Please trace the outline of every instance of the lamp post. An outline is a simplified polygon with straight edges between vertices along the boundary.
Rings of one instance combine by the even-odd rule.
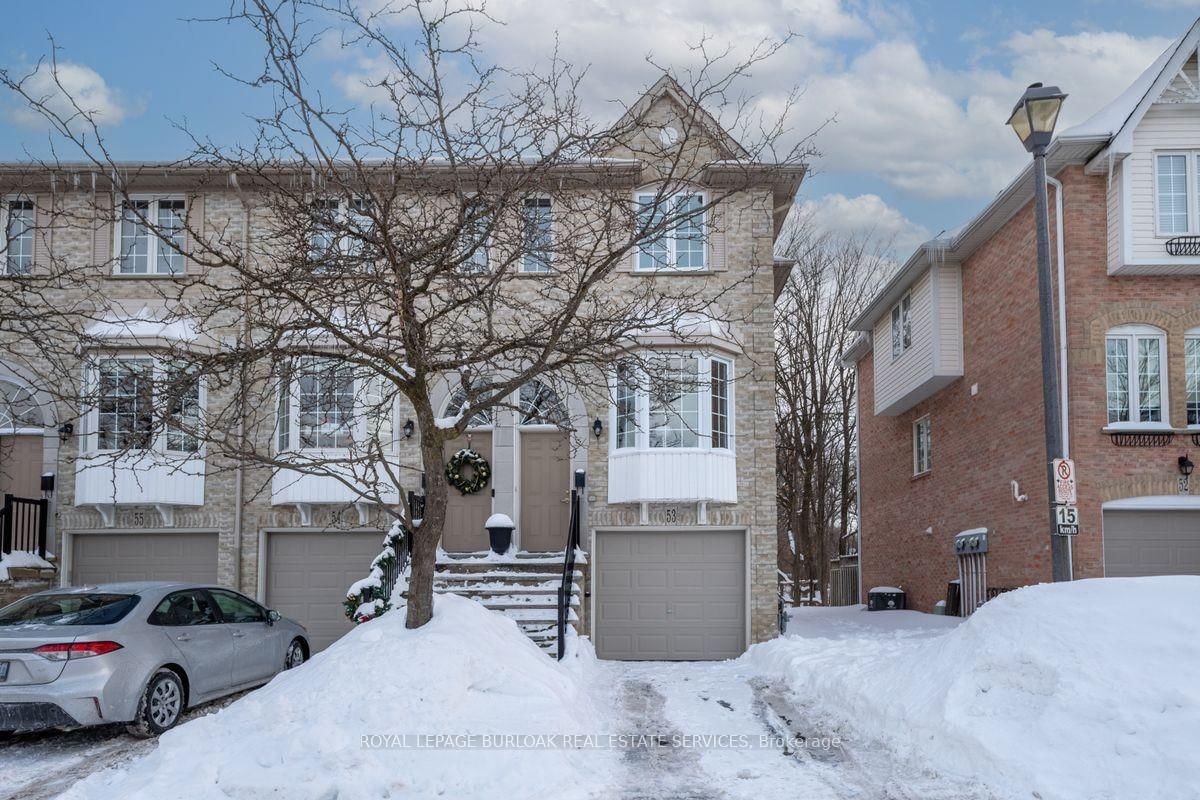
[[[1034,160],[1034,184],[1038,271],[1038,285],[1045,439],[1047,458],[1046,472],[1049,495],[1049,521],[1053,581],[1071,581],[1070,555],[1068,537],[1057,535],[1054,502],[1054,487],[1053,460],[1062,456],[1062,437],[1055,346],[1045,157],[1065,95],[1058,87],[1034,83],[1028,87],[1014,108],[1008,122]]]

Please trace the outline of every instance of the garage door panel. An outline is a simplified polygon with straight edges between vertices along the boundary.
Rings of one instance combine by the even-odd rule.
[[[1107,576],[1190,575],[1200,574],[1200,511],[1188,510],[1105,510],[1104,515],[1104,544],[1105,572]]]
[[[314,652],[323,649],[354,627],[345,616],[343,605],[346,589],[365,575],[382,546],[382,532],[268,532],[267,537],[266,582],[266,604],[283,615],[297,620],[307,628]]]
[[[745,650],[745,539],[742,531],[650,531],[597,532],[595,541],[597,572],[597,652],[603,658],[693,660],[735,657]],[[624,612],[632,607],[632,619]]]
[[[162,580],[215,584],[217,580],[217,559],[218,537],[216,533],[192,533],[164,532],[160,533],[125,533],[75,534],[72,538],[71,582],[75,584],[93,584],[114,582]]]

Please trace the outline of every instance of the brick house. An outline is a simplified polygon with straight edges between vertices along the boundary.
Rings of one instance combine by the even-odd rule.
[[[773,302],[785,265],[774,264],[773,245],[802,178],[803,168],[763,173],[763,183],[728,198],[705,221],[704,250],[686,267],[653,261],[650,270],[634,255],[604,290],[621,293],[646,281],[677,281],[710,287],[736,329],[714,325],[698,348],[662,341],[646,346],[676,352],[679,367],[698,370],[693,400],[697,411],[694,435],[655,439],[654,417],[662,413],[638,386],[620,427],[612,404],[597,405],[594,390],[554,394],[539,387],[471,423],[469,443],[492,463],[491,490],[467,496],[452,493],[443,545],[451,557],[487,549],[483,520],[497,511],[515,519],[520,553],[555,578],[566,533],[566,498],[576,470],[586,470],[582,543],[588,555],[579,623],[608,658],[712,658],[733,655],[776,633],[775,580]],[[365,575],[391,518],[333,478],[263,474],[259,467],[217,469],[201,455],[164,468],[89,471],[89,457],[105,427],[94,411],[59,408],[40,390],[36,368],[7,359],[0,366],[0,387],[7,415],[0,415],[0,443],[17,456],[4,465],[21,495],[34,494],[41,474],[55,474],[49,549],[56,554],[61,584],[139,579],[182,579],[231,586],[307,626],[318,649],[350,629],[342,608],[348,586]],[[13,236],[5,264],[9,272],[36,271],[46,249],[104,272],[106,295],[130,309],[145,308],[145,325],[152,328],[159,283],[179,276],[129,268],[114,224],[39,227],[43,208],[77,208],[81,219],[95,175],[47,175],[36,192],[17,195],[7,187],[4,224]],[[153,169],[136,189],[154,203],[176,203],[198,226],[258,234],[261,221],[245,209],[232,188],[193,185],[187,172]],[[657,138],[696,105],[675,82],[664,78],[631,108]],[[387,444],[399,465],[419,470],[419,430],[403,433],[412,413],[399,403]],[[706,114],[712,181],[736,163],[738,146]],[[280,399],[279,447],[304,447],[297,400]],[[434,389],[434,403],[448,418],[457,412],[457,376],[445,376]],[[113,357],[145,357],[147,334],[129,338],[117,331],[112,336]],[[627,156],[609,172],[640,176],[644,165]],[[654,612],[680,605],[680,620]],[[628,189],[631,204],[639,188],[635,177]],[[537,618],[531,602],[522,619]],[[197,402],[222,403],[216,393]]]
[[[1056,296],[1066,311],[1055,330],[1065,330],[1062,427],[1077,474],[1081,532],[1071,542],[1074,578],[1200,573],[1200,500],[1181,473],[1183,456],[1195,462],[1200,446],[1200,76],[1196,71],[1200,20],[1113,103],[1082,124],[1061,132],[1048,150],[1050,225]],[[1032,167],[1009,184],[981,213],[952,235],[921,245],[852,325],[862,333],[845,357],[858,370],[863,588],[889,584],[907,590],[910,607],[931,611],[963,568],[982,560],[986,570],[980,598],[993,591],[1051,580],[1051,566],[1042,399]],[[965,531],[988,543],[987,554],[968,562],[956,556],[955,537]]]

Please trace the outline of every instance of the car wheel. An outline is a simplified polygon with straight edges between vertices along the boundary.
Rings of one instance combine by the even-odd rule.
[[[147,738],[161,734],[175,725],[179,720],[184,709],[184,693],[181,680],[173,670],[161,669],[150,679],[140,701],[135,719],[128,727],[129,733],[142,738]]]
[[[285,655],[284,670],[288,670],[301,665],[306,660],[306,656],[304,646],[300,639],[296,639],[291,642]]]

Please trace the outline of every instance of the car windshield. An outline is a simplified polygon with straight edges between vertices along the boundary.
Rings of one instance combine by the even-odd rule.
[[[43,594],[28,596],[0,609],[0,625],[40,624],[59,625],[101,625],[112,624],[122,619],[139,602],[136,595],[105,593],[62,593],[58,594]]]

